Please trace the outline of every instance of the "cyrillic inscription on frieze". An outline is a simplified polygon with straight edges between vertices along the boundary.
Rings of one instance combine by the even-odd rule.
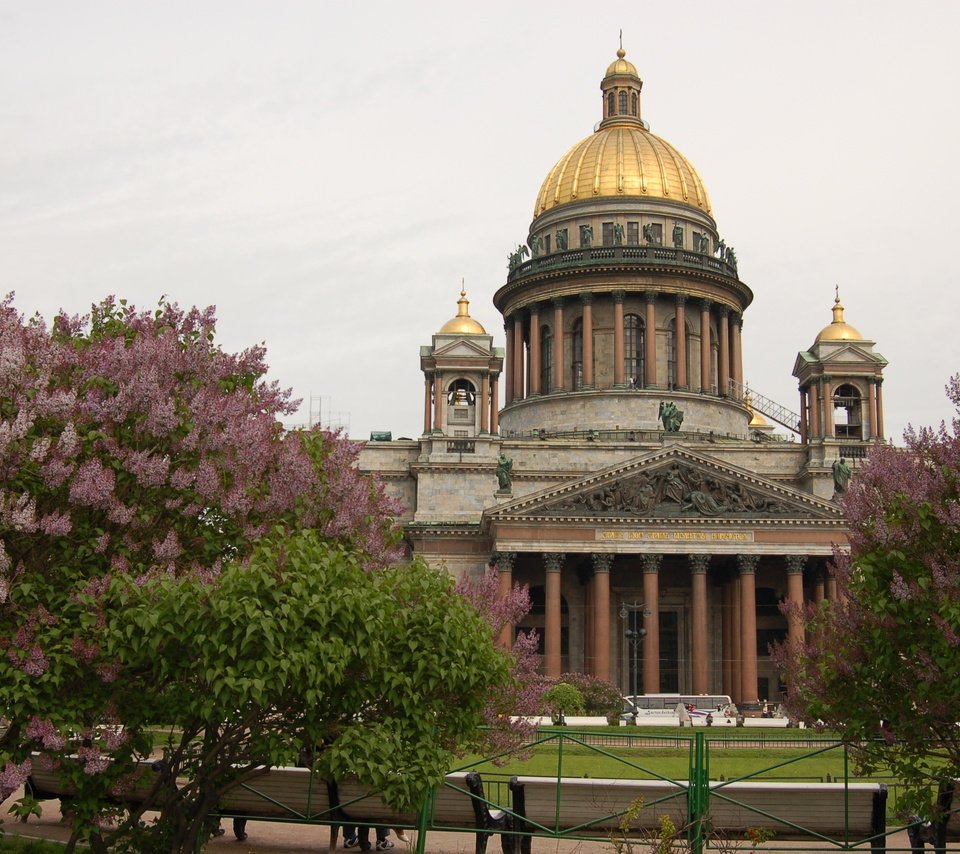
[[[595,529],[595,536],[598,541],[635,541],[658,542],[750,543],[754,542],[754,533],[750,531],[697,531],[675,530],[625,530]]]

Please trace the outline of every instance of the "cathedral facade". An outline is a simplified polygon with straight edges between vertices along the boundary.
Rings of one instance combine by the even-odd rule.
[[[621,49],[601,80],[601,118],[595,130],[550,167],[536,200],[528,238],[510,257],[509,273],[492,300],[504,319],[505,349],[472,317],[464,291],[453,316],[419,352],[423,375],[423,433],[417,440],[369,441],[362,452],[361,467],[379,475],[405,508],[403,522],[410,551],[458,575],[498,567],[502,585],[529,584],[534,607],[522,627],[538,628],[546,676],[574,670],[609,679],[628,693],[728,694],[741,704],[777,698],[782,690],[768,644],[799,635],[803,626],[781,614],[780,603],[818,600],[835,595],[826,567],[834,545],[846,540],[844,520],[836,500],[856,464],[883,435],[882,371],[886,361],[846,320],[837,294],[832,320],[797,357],[793,372],[800,388],[794,411],[745,388],[741,330],[754,293],[738,276],[737,257],[718,232],[705,184],[689,161],[669,143],[651,133],[641,111],[642,80]]]

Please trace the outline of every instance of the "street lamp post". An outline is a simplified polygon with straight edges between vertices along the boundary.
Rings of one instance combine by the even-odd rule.
[[[628,606],[625,602],[621,606],[619,614],[624,624],[624,635],[629,645],[630,650],[631,682],[630,692],[633,709],[634,724],[636,724],[637,714],[636,698],[638,693],[638,669],[640,650],[643,638],[647,630],[641,627],[633,628],[630,624],[630,613],[640,613],[644,617],[649,616],[650,611],[645,604],[633,603]]]

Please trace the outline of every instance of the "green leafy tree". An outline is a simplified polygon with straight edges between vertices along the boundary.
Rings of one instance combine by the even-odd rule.
[[[960,729],[957,725],[960,695],[960,418],[954,417],[951,428],[908,430],[905,448],[877,446],[844,497],[843,506],[850,526],[849,550],[835,550],[832,571],[837,581],[838,597],[807,609],[807,639],[800,648],[780,647],[775,653],[790,686],[789,704],[794,714],[809,719],[819,718],[853,744],[862,746],[861,761],[867,770],[886,768],[906,784],[908,797],[902,803],[913,812],[929,817],[934,813],[931,795],[939,779],[960,777]],[[952,378],[947,394],[960,413],[960,378]]]
[[[146,724],[160,716],[174,725],[178,735],[165,751],[162,789],[169,789],[176,778],[188,778],[161,806],[161,821],[125,838],[133,851],[189,852],[210,829],[207,817],[224,791],[274,765],[291,764],[306,750],[320,779],[355,777],[400,809],[416,808],[429,787],[441,781],[456,751],[479,744],[488,693],[510,681],[511,659],[495,647],[489,625],[471,604],[454,591],[452,578],[419,562],[367,573],[356,555],[309,531],[263,540],[246,566],[230,565],[212,585],[199,579],[156,578],[143,585],[124,578],[111,588],[108,633],[112,651],[144,687],[142,702],[133,693],[120,711],[123,719]]]
[[[228,354],[216,344],[213,309],[184,311],[169,303],[147,312],[108,298],[84,317],[58,316],[49,328],[40,318],[24,319],[7,299],[0,302],[0,715],[10,724],[0,739],[0,801],[18,789],[36,763],[52,766],[77,789],[71,849],[85,836],[99,852],[110,842],[145,851],[188,851],[209,832],[204,811],[234,776],[293,758],[304,744],[323,747],[320,770],[333,775],[355,773],[399,804],[437,775],[445,752],[466,734],[495,679],[501,692],[517,682],[500,678],[517,660],[493,651],[491,625],[474,635],[478,616],[425,568],[390,569],[402,553],[392,518],[396,510],[377,483],[357,471],[357,447],[338,434],[281,430],[279,421],[295,409],[288,393],[267,382],[263,348]],[[184,738],[170,747],[165,773],[155,779],[161,826],[130,842],[136,816],[105,835],[111,799],[131,785],[135,765],[152,747],[145,728],[159,721],[181,725]],[[191,781],[182,795],[169,796],[179,772]],[[449,605],[441,615],[426,601],[435,594]],[[433,750],[425,748],[426,732],[436,736]],[[227,755],[242,769],[223,770]],[[478,655],[488,676],[471,667]],[[437,709],[435,697],[447,697],[447,708]],[[401,767],[404,779],[383,776]],[[374,752],[367,728],[378,732]]]
[[[564,715],[581,715],[585,713],[584,699],[578,688],[566,682],[558,682],[546,690],[543,696],[543,708],[547,713],[555,716]]]

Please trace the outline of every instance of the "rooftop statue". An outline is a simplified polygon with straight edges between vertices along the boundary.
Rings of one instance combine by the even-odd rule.
[[[659,407],[659,411],[658,415],[663,424],[664,430],[668,433],[678,433],[683,421],[683,412],[679,410],[673,402],[667,402],[661,401]]]
[[[512,469],[513,461],[501,452],[498,459],[496,472],[498,481],[499,492],[510,492],[512,483]]]
[[[835,496],[842,495],[846,490],[852,475],[851,467],[846,463],[845,459],[842,457],[833,463],[832,470],[834,482]]]
[[[677,248],[682,248],[684,240],[684,232],[683,227],[679,224],[675,224],[672,233],[673,244]]]
[[[622,223],[615,223],[614,228],[614,245],[622,245],[624,241],[624,229]]]
[[[567,251],[567,237],[565,229],[558,229],[556,233],[556,245],[557,251]]]

